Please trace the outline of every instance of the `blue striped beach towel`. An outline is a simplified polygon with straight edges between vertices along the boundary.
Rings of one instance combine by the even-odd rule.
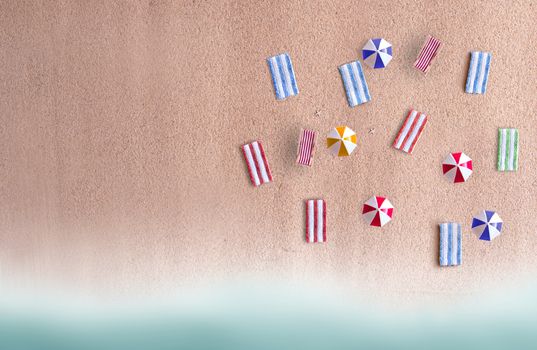
[[[290,57],[286,52],[269,58],[267,60],[269,66],[276,95],[277,100],[283,100],[290,96],[297,95],[299,91],[296,83],[295,74]]]
[[[364,75],[361,63],[359,61],[355,61],[341,66],[339,68],[342,78],[346,92],[349,106],[353,107],[357,105],[365,103],[371,100],[368,88]]]
[[[440,223],[440,243],[439,260],[441,266],[453,266],[460,265],[462,261],[462,242],[461,225],[458,223]]]
[[[466,85],[466,93],[477,94],[484,94],[486,91],[490,66],[491,58],[491,53],[487,52],[475,51],[471,53],[471,59],[469,68],[468,73]]]

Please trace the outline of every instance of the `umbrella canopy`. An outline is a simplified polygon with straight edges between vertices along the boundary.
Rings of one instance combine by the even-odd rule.
[[[331,153],[338,156],[347,156],[351,154],[357,145],[357,137],[355,132],[351,129],[346,126],[339,126],[331,130],[327,138],[327,146]]]
[[[381,38],[377,38],[373,39],[370,39],[362,49],[362,57],[365,63],[369,65],[372,68],[385,68],[392,59],[392,45],[388,42]]]
[[[364,203],[363,207],[362,214],[365,220],[369,225],[373,226],[382,227],[391,220],[393,216],[393,212],[394,208],[390,201],[384,197],[374,196]]]
[[[469,178],[473,171],[472,159],[468,157],[465,153],[459,152],[455,153],[452,153],[447,156],[442,165],[443,172],[446,177],[453,183],[457,183],[464,182]]]
[[[500,217],[496,212],[486,210],[481,212],[473,218],[472,225],[472,230],[481,240],[485,240],[490,241],[500,235],[502,229],[503,221]]]

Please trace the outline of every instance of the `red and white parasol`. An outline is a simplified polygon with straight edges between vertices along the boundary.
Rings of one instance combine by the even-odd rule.
[[[461,152],[452,153],[447,156],[442,165],[443,173],[450,181],[454,183],[465,182],[469,178],[473,171],[472,159],[465,154]]]
[[[384,197],[374,196],[364,203],[363,207],[362,214],[365,220],[369,225],[373,226],[382,227],[387,223],[392,220],[394,207],[389,200]]]

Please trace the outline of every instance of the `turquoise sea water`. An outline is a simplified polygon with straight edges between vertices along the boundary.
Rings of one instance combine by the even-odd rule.
[[[283,321],[256,319],[248,320],[202,319],[183,319],[179,317],[163,317],[159,320],[150,321],[141,319],[137,322],[127,321],[112,323],[86,324],[82,322],[67,326],[44,321],[12,320],[2,319],[0,335],[2,349],[40,349],[44,350],[81,349],[283,349],[373,349],[396,348],[419,349],[513,349],[534,348],[537,343],[537,328],[535,324],[536,319],[513,319],[483,320],[477,323],[461,320],[439,327],[423,324],[419,327],[408,327],[404,325],[400,327],[387,326],[380,323],[371,324],[367,319],[341,320],[330,318],[297,315]]]
[[[23,349],[59,350],[68,349],[221,349],[469,349],[537,349],[537,303],[533,289],[518,293],[512,291],[501,293],[473,303],[472,298],[460,304],[430,312],[427,307],[403,312],[377,308],[373,305],[354,306],[346,300],[328,299],[326,295],[306,300],[297,293],[239,293],[215,290],[188,306],[146,307],[142,310],[100,310],[90,314],[59,308],[54,312],[35,312],[29,309],[19,313],[11,308],[0,315],[0,349],[18,350]]]

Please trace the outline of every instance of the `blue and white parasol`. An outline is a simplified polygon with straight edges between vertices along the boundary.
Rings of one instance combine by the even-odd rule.
[[[392,59],[392,45],[384,39],[380,38],[376,38],[374,39],[370,39],[362,49],[362,57],[365,63],[372,68],[385,68]]]
[[[493,211],[486,210],[481,212],[473,218],[472,223],[472,231],[478,236],[480,240],[485,240],[490,241],[501,234],[502,227],[503,221],[497,213]]]

